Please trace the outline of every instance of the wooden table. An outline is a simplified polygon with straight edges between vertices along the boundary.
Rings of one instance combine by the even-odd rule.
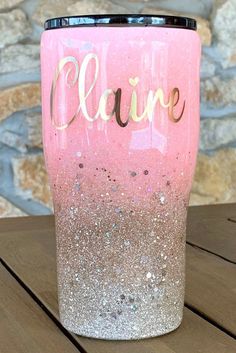
[[[187,273],[186,300],[183,322],[179,329],[167,335],[157,338],[135,341],[107,341],[91,339],[78,336],[66,331],[59,322],[58,313],[56,278],[54,221],[53,216],[26,217],[0,220],[0,253],[2,260],[2,265],[0,271],[0,353],[72,353],[76,352],[103,353],[230,353],[236,353],[236,208],[236,204],[196,207],[191,207],[188,214],[187,249]]]

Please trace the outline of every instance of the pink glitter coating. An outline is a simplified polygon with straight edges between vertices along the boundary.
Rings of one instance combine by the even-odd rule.
[[[41,52],[44,151],[54,202],[56,220],[59,303],[61,321],[67,329],[85,336],[110,339],[134,339],[164,334],[178,327],[182,318],[184,295],[184,283],[186,208],[194,170],[198,141],[199,119],[199,61],[200,43],[197,34],[190,30],[147,27],[123,27],[62,29],[47,31],[43,34]],[[182,119],[177,124],[168,119],[168,111],[157,104],[153,121],[145,119],[139,122],[130,121],[126,127],[119,127],[114,117],[105,123],[99,118],[93,122],[88,122],[81,113],[66,130],[58,130],[52,125],[50,117],[50,88],[58,61],[67,56],[75,57],[80,64],[88,53],[96,54],[99,60],[99,72],[97,82],[86,102],[89,115],[94,115],[98,108],[99,99],[106,88],[122,89],[121,106],[121,117],[124,122],[129,113],[132,90],[137,91],[139,115],[144,111],[149,90],[163,89],[166,100],[170,91],[176,86],[180,92],[180,99],[175,108],[176,116],[180,113],[184,99],[186,103]],[[69,121],[79,103],[77,86],[69,87],[65,82],[65,71],[58,82],[54,105],[56,120],[61,124]],[[90,86],[94,76],[95,67],[91,62],[86,77],[86,86]],[[134,88],[128,81],[131,77],[137,83]],[[112,103],[108,102],[108,112]]]

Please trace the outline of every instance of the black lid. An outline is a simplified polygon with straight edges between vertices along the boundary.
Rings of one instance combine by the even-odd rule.
[[[60,28],[74,27],[95,26],[152,26],[163,27],[178,28],[196,30],[197,26],[196,20],[191,18],[175,16],[157,15],[143,15],[135,14],[119,15],[121,14],[113,15],[94,15],[72,16],[61,17],[49,19],[45,22],[44,26],[45,30]]]

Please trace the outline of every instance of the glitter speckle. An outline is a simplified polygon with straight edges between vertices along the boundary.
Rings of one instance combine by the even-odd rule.
[[[87,156],[80,160],[74,156],[77,164],[82,161],[85,166],[78,175],[78,166],[75,170],[71,193],[69,187],[70,180],[64,174],[62,183],[58,180],[53,181],[60,192],[56,203],[57,211],[60,204],[60,215],[57,219],[57,235],[59,239],[58,258],[60,271],[59,282],[61,320],[69,330],[83,335],[104,338],[137,338],[165,333],[175,328],[179,325],[182,316],[183,292],[184,243],[179,240],[185,231],[183,216],[186,211],[180,200],[180,196],[175,193],[175,184],[170,188],[166,187],[167,176],[162,180],[160,171],[158,177],[149,169],[149,165],[144,165],[143,169],[139,170],[136,163],[126,167],[123,176],[117,171],[112,169],[110,165],[101,165],[101,161],[91,164]],[[145,177],[143,173],[145,166],[149,171],[149,176]],[[123,184],[123,178],[130,181],[130,186]],[[80,184],[81,191],[76,192],[76,183]],[[137,172],[137,176],[132,178],[131,171]],[[164,187],[157,186],[160,179]],[[160,204],[164,196],[164,206]]]
[[[99,316],[103,318],[106,318],[107,314],[106,316],[106,313],[100,313]]]
[[[164,268],[162,271],[162,276],[165,277],[166,275],[166,270]]]
[[[149,258],[148,256],[142,255],[140,261],[141,264],[146,264],[148,262]]]
[[[115,319],[117,319],[117,316],[115,312],[113,312],[112,314],[111,312],[111,317]]]
[[[122,211],[119,207],[116,207],[115,210],[115,212],[119,214],[123,212]]]
[[[136,312],[138,308],[137,305],[134,304],[133,303],[130,307],[133,312]]]
[[[129,174],[133,177],[134,177],[138,174],[134,171],[133,171]]]
[[[127,248],[130,244],[130,241],[129,240],[126,240],[125,239],[124,244]]]
[[[164,195],[161,195],[160,198],[160,203],[163,205],[165,201],[165,199]]]
[[[80,183],[78,181],[75,185],[75,188],[78,192],[80,189]]]

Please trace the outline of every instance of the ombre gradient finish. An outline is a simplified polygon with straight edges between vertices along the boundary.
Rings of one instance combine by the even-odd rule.
[[[172,331],[179,326],[182,318],[184,295],[185,239],[186,213],[197,153],[199,129],[199,77],[200,41],[195,31],[182,29],[147,27],[92,27],[82,28],[54,29],[43,33],[41,49],[42,79],[43,136],[45,157],[55,209],[57,245],[57,262],[60,317],[65,328],[82,335],[108,339],[134,339],[159,335]],[[155,93],[159,88],[163,94],[163,102],[159,99],[142,118],[128,118],[132,105],[134,117],[136,107],[139,117],[145,111],[150,90]],[[172,106],[172,118],[167,106],[174,88],[178,89],[179,95],[175,94]],[[127,123],[125,127],[120,126],[116,113],[112,114],[113,107],[120,113],[120,122]],[[122,93],[118,98],[117,89]]]

